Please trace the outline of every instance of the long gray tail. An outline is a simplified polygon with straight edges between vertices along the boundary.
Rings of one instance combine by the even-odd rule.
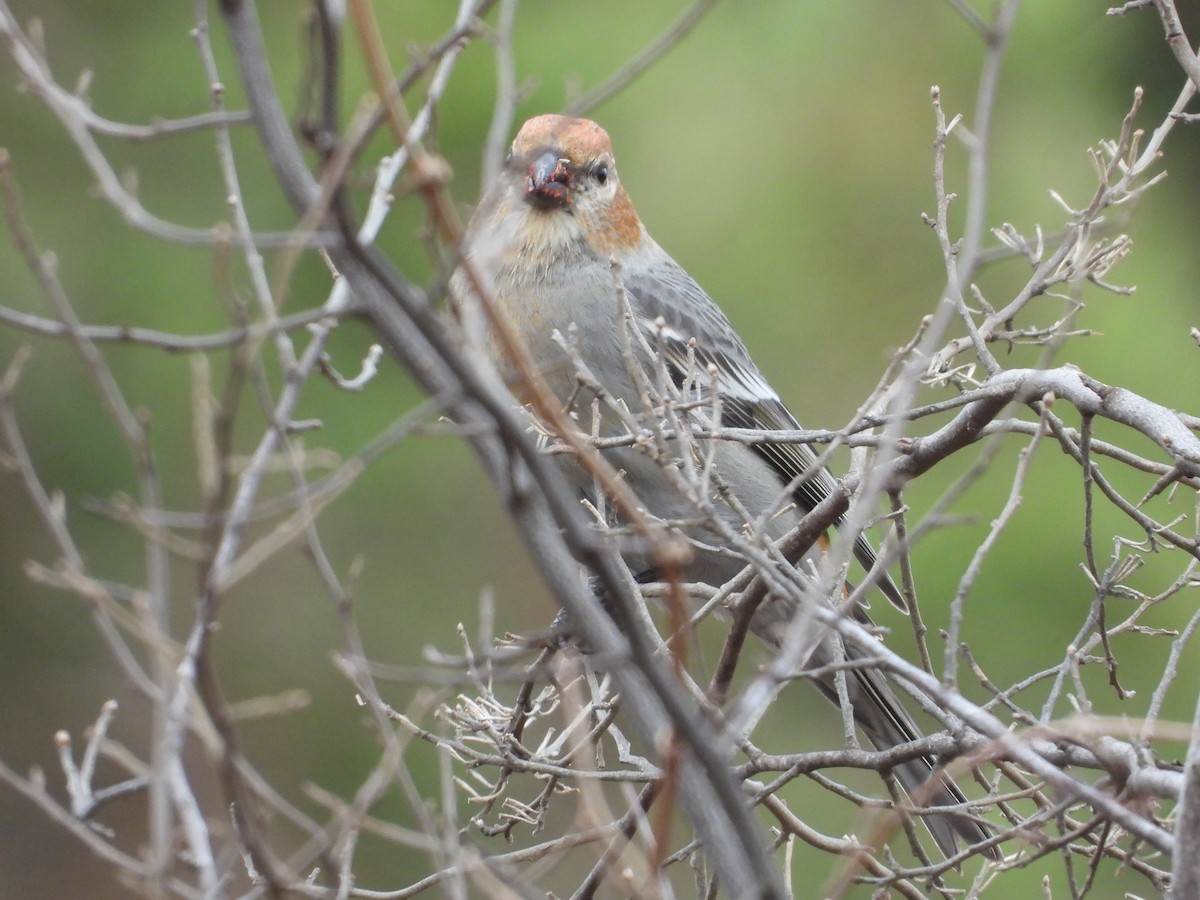
[[[883,671],[868,665],[846,668],[846,691],[852,706],[855,721],[877,750],[886,750],[920,739],[922,733],[898,699]],[[939,772],[937,788],[926,784],[939,766],[933,757],[922,757],[897,765],[893,771],[906,793],[922,799],[922,807],[959,806],[966,803],[966,797],[952,780]],[[957,854],[959,839],[975,846],[991,837],[989,829],[961,811],[921,817],[942,854],[947,858]],[[767,604],[757,612],[751,628],[769,646],[778,648],[788,626],[787,606]],[[841,657],[834,635],[826,635],[814,649],[808,666],[814,670],[829,666]],[[835,706],[839,703],[834,675],[828,673],[812,681]],[[846,645],[845,657],[848,662],[864,660],[870,656]],[[994,846],[982,851],[996,860],[1000,855]],[[855,618],[869,626],[869,618],[859,609]]]
[[[922,734],[898,699],[882,672],[876,669],[858,668],[849,671],[846,682],[856,722],[877,750],[886,750],[918,739]],[[939,772],[940,785],[932,792],[927,783],[939,766],[933,757],[921,757],[896,766],[894,773],[907,794],[924,798],[923,806],[957,806],[966,803],[966,797],[953,781]],[[957,852],[959,838],[969,845],[979,844],[990,837],[989,829],[960,812],[921,817],[942,854],[948,858]],[[816,682],[821,691],[836,704],[838,700],[832,678],[827,684],[824,680]],[[992,859],[1000,855],[994,846],[983,851]],[[847,656],[852,659],[860,655],[848,647]]]

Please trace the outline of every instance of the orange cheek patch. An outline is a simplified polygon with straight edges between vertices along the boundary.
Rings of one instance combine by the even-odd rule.
[[[641,241],[641,233],[640,221],[624,189],[619,187],[609,206],[601,211],[595,227],[587,230],[588,241],[594,251],[600,256],[609,256],[634,247]]]

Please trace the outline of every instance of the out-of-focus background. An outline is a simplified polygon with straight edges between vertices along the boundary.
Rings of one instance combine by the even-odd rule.
[[[844,424],[939,298],[945,275],[933,233],[920,217],[933,209],[931,85],[940,85],[946,112],[971,119],[983,48],[951,6],[934,0],[821,2],[719,3],[680,46],[627,89],[591,112],[612,133],[623,178],[651,232],[724,307],[778,391],[807,426]],[[362,557],[355,607],[373,660],[415,664],[425,646],[457,651],[456,623],[475,631],[481,594],[495,597],[498,631],[536,630],[555,612],[469,451],[452,436],[429,434],[405,442],[381,459],[321,519],[322,534],[341,573]],[[1057,233],[1067,218],[1048,191],[1082,206],[1096,184],[1087,150],[1116,135],[1138,84],[1146,90],[1141,122],[1154,128],[1184,83],[1153,12],[1108,18],[1105,4],[1042,0],[1022,8],[1000,78],[987,222]],[[11,57],[0,49],[0,134],[41,248],[55,253],[59,272],[84,320],[195,334],[225,327],[219,260],[210,249],[166,245],[132,229],[101,199],[61,124],[20,85]],[[231,701],[301,689],[312,699],[303,710],[245,726],[245,749],[292,798],[306,781],[346,795],[376,760],[349,686],[329,660],[343,645],[338,618],[300,553],[281,554],[239,591],[223,612],[216,654]],[[124,702],[113,733],[135,744],[145,739],[147,709],[123,681],[79,599],[31,583],[22,572],[27,560],[52,565],[58,554],[15,477],[0,477],[0,758],[20,771],[40,766],[53,793],[63,792],[52,739],[58,728],[80,735],[109,697]],[[1057,359],[1173,407],[1198,412],[1196,347],[1200,157],[1195,131],[1181,126],[1165,145],[1168,181],[1148,193],[1129,226],[1135,250],[1109,277],[1139,290],[1129,298],[1089,289],[1079,324],[1097,334],[1070,342]],[[1022,508],[990,558],[970,599],[965,636],[991,677],[1000,685],[1060,660],[1092,596],[1081,569],[1082,489],[1078,469],[1048,445],[1035,460]],[[92,511],[96,502],[135,489],[130,458],[76,355],[65,345],[0,327],[0,367],[25,343],[34,348],[14,405],[43,483],[63,495],[67,519],[96,577],[140,583],[140,539]],[[39,17],[56,76],[69,86],[90,69],[88,95],[98,113],[124,122],[206,111],[207,87],[190,34],[191,4],[16,0],[20,18]],[[520,5],[513,38],[523,100],[516,117],[554,110],[608,76],[676,19],[686,4],[625,1],[570,4],[532,0]],[[0,788],[0,897],[123,897],[109,869],[12,791]],[[196,508],[188,360],[137,347],[107,347],[107,356],[133,401],[149,413],[169,510]],[[141,144],[102,142],[155,213],[203,228],[226,216],[211,136],[200,134]],[[1004,502],[1020,442],[1012,440],[988,477],[952,507],[961,519],[916,547],[916,579],[935,628],[975,547]],[[439,110],[435,145],[455,167],[454,193],[466,211],[479,192],[479,152],[492,112],[496,66],[485,41],[467,47]],[[389,364],[361,395],[313,380],[297,415],[325,422],[306,442],[349,456],[421,398]],[[412,1],[377,5],[396,67],[450,28],[453,4]],[[259,4],[280,90],[292,98],[302,77],[304,5],[264,2]],[[292,223],[248,127],[236,134],[251,221],[263,231]],[[400,204],[381,242],[414,278],[429,277],[417,203]],[[1118,643],[1122,684],[1145,697],[1161,672],[1168,641],[1141,636]],[[47,316],[48,303],[6,239],[0,241],[1,304]],[[360,885],[404,885],[430,868],[428,857],[364,852]],[[838,716],[797,688],[795,724],[776,743],[801,749],[814,728],[837,734]],[[288,312],[321,302],[330,285],[322,265],[308,259],[291,285]],[[1192,654],[1168,699],[1167,718],[1189,721],[1199,669]],[[173,613],[180,635],[190,618],[196,571],[181,561],[173,567]],[[1028,274],[1020,261],[991,269],[979,286],[1002,305]],[[918,516],[967,464],[951,462],[906,495]],[[333,339],[335,361],[353,371],[370,339],[349,323]],[[129,835],[142,827],[142,802],[130,798],[105,811],[103,821]],[[1146,884],[1107,865],[1095,896],[1119,897]],[[232,107],[243,105],[215,9],[213,31]],[[1099,711],[1123,713],[1097,666],[1084,672]],[[1133,528],[1103,509],[1096,518],[1101,553]],[[1146,622],[1178,629],[1191,611],[1186,593]],[[1183,566],[1174,558],[1139,573],[1139,586],[1150,591]],[[952,141],[948,165],[949,189],[965,190],[965,152]],[[414,778],[436,785],[433,754],[414,751]],[[1013,896],[1031,896],[1046,869],[1013,879]],[[239,426],[247,450],[262,426],[252,407]],[[1108,426],[1101,434],[1154,456],[1154,449]],[[367,84],[351,65],[349,105]],[[1191,497],[1177,496],[1178,515],[1192,516]],[[822,826],[841,834],[853,823],[830,818]],[[1014,349],[1014,358],[1033,364],[1039,351]],[[390,799],[382,814],[408,815]]]

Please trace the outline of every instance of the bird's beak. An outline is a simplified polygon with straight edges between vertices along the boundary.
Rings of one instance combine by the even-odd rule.
[[[525,197],[528,202],[542,208],[554,208],[566,206],[570,201],[569,188],[573,170],[568,159],[553,150],[549,150],[542,153],[530,164]]]

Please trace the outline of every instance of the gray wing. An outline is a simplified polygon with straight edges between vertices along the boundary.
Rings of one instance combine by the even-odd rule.
[[[760,430],[801,430],[801,426],[756,368],[747,349],[719,307],[680,266],[671,263],[642,276],[624,276],[624,285],[634,312],[652,345],[661,341],[668,364],[677,380],[682,380],[693,365],[702,371],[710,365],[717,367],[717,382],[722,395],[723,422],[733,427]],[[781,479],[780,488],[795,483],[793,498],[801,509],[808,512],[838,487],[829,471],[818,464],[817,454],[805,443],[756,443],[750,447],[775,470]],[[869,571],[876,564],[876,553],[864,535],[858,535],[853,551],[862,566]],[[908,608],[899,590],[887,574],[882,572],[877,583],[882,593],[901,610]]]
[[[678,384],[692,371],[714,365],[723,406],[723,421],[732,426],[763,430],[800,430],[800,426],[751,361],[750,355],[722,312],[686,272],[673,264],[655,270],[650,277],[624,277],[632,309],[652,346],[659,342]],[[855,718],[876,748],[885,749],[918,739],[920,731],[896,698],[882,673],[869,669],[855,669],[851,698]],[[795,482],[794,499],[801,508],[808,511],[837,488],[831,473],[818,465],[818,457],[809,446],[800,444],[763,443],[750,446],[772,467],[781,480],[780,488]],[[991,837],[988,829],[968,816],[948,813],[924,818],[940,850],[949,858],[956,852],[958,836],[973,846]],[[937,767],[934,759],[923,757],[898,765],[894,771],[907,793],[918,792]],[[944,777],[928,797],[931,806],[962,806],[967,800],[954,782]],[[858,560],[868,571],[874,566],[877,554],[861,534],[853,547]],[[882,593],[902,610],[907,608],[901,593],[885,572],[876,581]],[[819,688],[836,704],[840,701],[832,685],[818,681]],[[984,851],[991,859],[1000,858],[994,847]]]

